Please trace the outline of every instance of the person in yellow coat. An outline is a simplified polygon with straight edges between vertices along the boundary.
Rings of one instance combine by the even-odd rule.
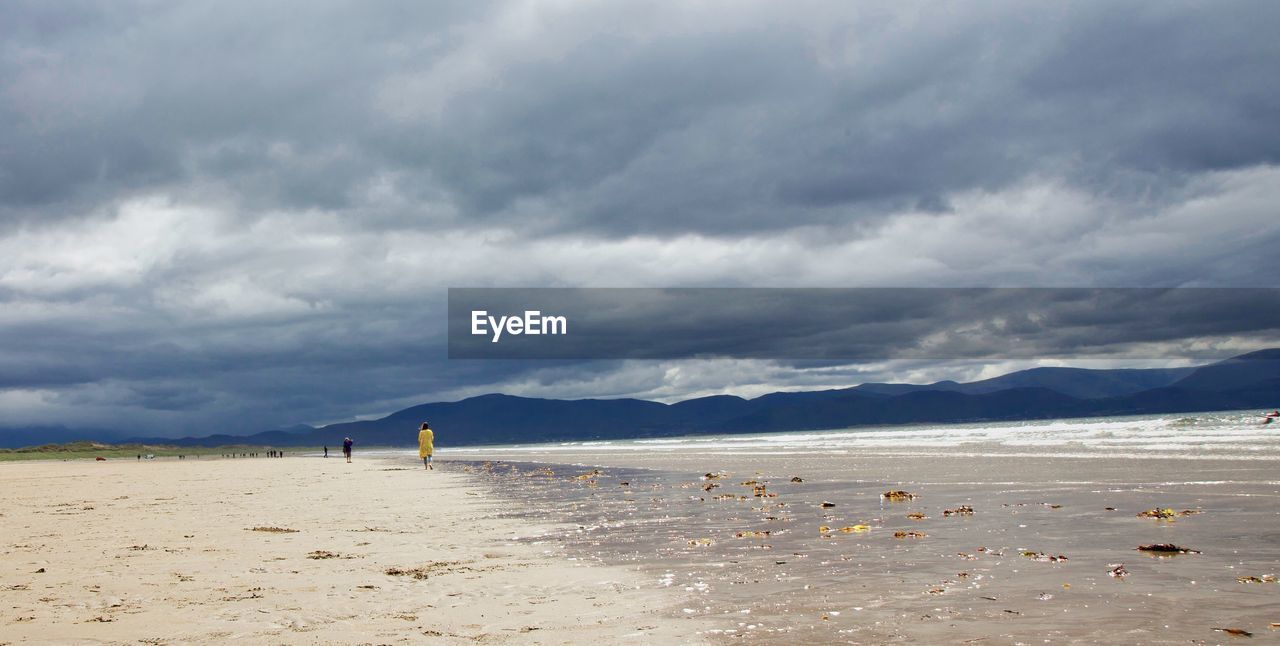
[[[418,437],[419,447],[419,455],[424,463],[424,468],[433,470],[432,460],[433,456],[434,448],[433,444],[434,440],[434,434],[427,422],[423,422],[420,429]]]

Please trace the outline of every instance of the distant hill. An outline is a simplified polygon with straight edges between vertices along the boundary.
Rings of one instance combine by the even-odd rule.
[[[1017,388],[1045,388],[1080,399],[1094,399],[1121,396],[1171,385],[1197,370],[1193,367],[1169,369],[1125,369],[1097,370],[1063,367],[1044,367],[1020,371],[988,379],[963,384],[952,381],[945,381],[927,385],[897,384],[863,384],[855,390],[895,395],[926,390],[958,392],[968,394],[982,394]]]
[[[730,433],[811,430],[872,425],[1012,420],[1280,407],[1280,348],[1247,354],[1198,368],[1096,370],[1073,368],[1037,368],[970,383],[940,382],[933,384],[866,384],[851,388],[803,392],[778,392],[751,399],[721,395],[668,404],[634,399],[553,400],[493,394],[452,402],[421,404],[378,419],[239,436],[224,435],[176,440],[139,438],[134,441],[207,446],[242,443],[282,446],[337,446],[348,435],[360,445],[413,446],[420,421],[431,421],[441,446],[658,437],[696,433]]]

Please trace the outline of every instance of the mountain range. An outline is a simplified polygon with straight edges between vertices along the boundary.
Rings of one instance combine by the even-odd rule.
[[[226,434],[185,438],[111,438],[122,441],[208,446],[237,443],[276,446],[333,446],[350,436],[363,446],[414,446],[419,423],[430,420],[440,446],[448,446],[657,437],[703,433],[733,433],[811,430],[892,424],[973,422],[1267,408],[1280,407],[1280,348],[1245,354],[1205,366],[1170,369],[1089,369],[1058,367],[1034,368],[966,384],[947,380],[930,384],[869,383],[849,388],[806,392],[777,392],[750,399],[726,395],[704,397],[671,404],[635,399],[555,400],[491,394],[461,400],[417,405],[379,419],[332,424],[319,428],[303,426],[243,435]],[[0,444],[15,445],[8,435],[0,435]],[[59,436],[76,432],[59,428]],[[32,438],[36,432],[14,437]]]

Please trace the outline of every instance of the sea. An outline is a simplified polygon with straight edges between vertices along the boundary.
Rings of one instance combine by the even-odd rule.
[[[484,447],[440,448],[440,455],[511,456],[547,459],[576,454],[621,453],[727,455],[837,455],[867,452],[951,456],[1099,457],[1149,459],[1154,455],[1184,459],[1280,459],[1280,420],[1266,424],[1263,410],[1104,417],[1057,420],[878,426],[799,432],[681,436],[670,438],[561,442]],[[440,443],[448,442],[446,429]]]

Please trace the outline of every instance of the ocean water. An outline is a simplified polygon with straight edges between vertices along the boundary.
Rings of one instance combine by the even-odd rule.
[[[707,435],[652,439],[568,442],[486,447],[440,448],[442,457],[453,453],[475,456],[497,455],[552,460],[571,454],[628,453],[695,455],[835,455],[857,453],[927,455],[1099,457],[1146,459],[1156,455],[1167,458],[1280,460],[1280,420],[1264,425],[1261,411],[1222,412],[1088,418],[1061,420],[867,427],[821,431],[734,435]],[[447,429],[441,432],[442,444],[447,441]]]

